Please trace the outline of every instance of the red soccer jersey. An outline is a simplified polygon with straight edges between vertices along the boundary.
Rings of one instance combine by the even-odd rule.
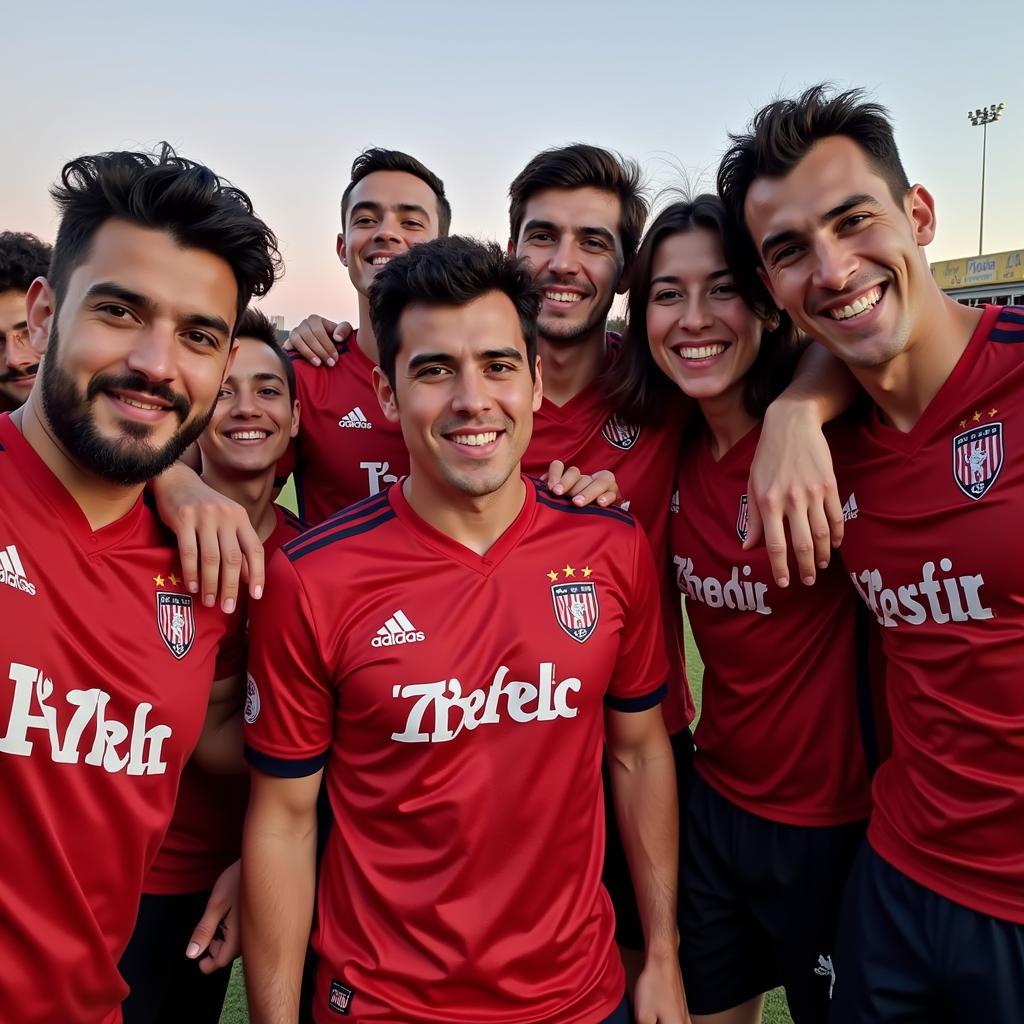
[[[658,566],[668,565],[667,524],[684,419],[683,402],[668,411],[664,422],[656,427],[630,424],[612,411],[603,395],[600,382],[594,381],[561,407],[545,398],[534,418],[533,436],[522,465],[526,473],[537,476],[545,474],[551,461],[558,459],[589,474],[606,468],[615,474],[625,508],[635,515],[646,531]],[[673,734],[691,723],[695,710],[683,666],[681,621],[672,575],[664,574],[662,588],[665,632],[670,668],[667,696],[663,706],[668,731]],[[608,333],[608,360],[616,360],[623,341],[617,334]]]
[[[181,771],[200,735],[212,681],[239,670],[238,645],[218,661],[218,648],[233,624],[218,611],[196,603],[183,587],[175,543],[141,499],[122,519],[94,533],[76,502],[5,415],[0,418],[0,602],[2,672],[0,686],[0,818],[7,823],[0,844],[0,1017],[23,1024],[109,1024],[120,1020],[120,1004],[127,990],[116,966],[134,925],[145,869],[154,856],[170,818]]]
[[[342,513],[284,548],[272,562],[266,597],[254,611],[246,722],[249,759],[262,772],[292,777],[324,768],[334,822],[321,869],[314,946],[320,957],[314,1012],[316,1021],[333,1021],[340,1010],[361,1021],[591,1024],[613,1011],[626,985],[613,938],[613,912],[600,882],[604,836],[600,773],[604,707],[642,711],[662,699],[666,667],[655,608],[659,597],[648,542],[630,515],[617,510],[579,509],[528,481],[526,503],[515,521],[483,558],[430,527],[411,510],[399,485]]]
[[[342,508],[377,493],[409,472],[408,455],[399,425],[384,418],[373,384],[373,363],[358,346],[355,333],[338,348],[338,360],[333,368],[314,367],[298,355],[292,358],[301,410],[300,432],[294,446],[293,467],[286,459],[279,468],[279,477],[294,468],[299,517],[314,526]]]
[[[832,444],[847,519],[842,554],[852,580],[882,627],[893,738],[893,752],[875,776],[869,840],[878,854],[912,879],[954,901],[993,916],[1024,924],[1024,564],[1020,516],[1024,501],[1024,309],[989,306],[954,370],[912,430],[904,433],[882,423],[876,414],[836,430]]]
[[[744,810],[787,825],[826,826],[866,819],[870,808],[869,781],[859,720],[859,707],[870,707],[870,693],[858,700],[858,676],[866,686],[867,636],[858,637],[856,596],[836,559],[811,588],[800,584],[783,589],[776,587],[765,547],[742,551],[747,525],[746,485],[760,432],[757,426],[716,462],[706,429],[687,439],[680,462],[678,489],[685,502],[685,514],[672,514],[670,540],[676,577],[705,666],[701,718],[696,731],[696,769],[716,791]]]
[[[194,893],[211,889],[222,872],[240,856],[241,835],[249,789],[248,776],[211,775],[191,760],[184,769],[171,823],[160,849],[145,878],[143,891],[150,894],[171,895]],[[285,543],[296,538],[308,527],[282,506],[275,506],[277,524],[263,545],[266,560]],[[247,614],[244,605],[237,614]]]

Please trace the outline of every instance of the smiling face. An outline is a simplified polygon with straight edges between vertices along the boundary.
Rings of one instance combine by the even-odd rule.
[[[299,424],[298,403],[290,398],[285,373],[278,355],[259,338],[239,337],[234,362],[220,389],[213,416],[197,441],[202,453],[204,469],[211,467],[222,476],[248,477],[257,476],[274,467],[285,452],[290,439],[296,436]]]
[[[539,408],[542,396],[539,368],[532,377],[517,309],[506,294],[492,291],[462,306],[409,305],[400,318],[401,344],[396,357],[394,390],[379,367],[374,374],[381,405],[390,420],[400,422],[415,478],[432,491],[437,501],[443,504],[461,496],[477,497],[496,493],[510,480],[516,484],[519,464],[532,434],[533,413]]]
[[[353,285],[361,295],[366,296],[377,270],[392,259],[418,243],[434,239],[439,235],[438,199],[428,184],[414,175],[403,171],[374,171],[358,182],[349,195],[343,231],[338,237],[338,256],[347,268]]]
[[[710,229],[697,228],[663,238],[654,254],[647,304],[646,325],[652,357],[660,369],[686,394],[698,400],[718,399],[731,394],[742,397],[744,377],[758,355],[765,323],[741,298],[725,259],[720,236]]]
[[[48,349],[40,378],[42,407],[57,440],[70,457],[95,474],[125,486],[145,482],[171,464],[201,432],[211,412],[231,353],[230,333],[237,313],[237,285],[231,267],[221,258],[202,250],[181,247],[169,234],[115,219],[105,222],[94,235],[87,258],[71,273],[58,311],[49,284],[37,279],[28,293],[28,316],[33,346],[39,354]]]
[[[527,200],[518,239],[514,240],[516,256],[527,260],[543,298],[538,324],[540,337],[553,344],[571,344],[585,340],[594,332],[602,332],[616,292],[622,290],[623,254],[620,230],[621,204],[616,194],[593,188],[568,189],[552,188],[538,192]]]
[[[935,220],[931,196],[920,186],[914,186],[902,201],[894,200],[888,185],[852,138],[833,136],[816,143],[802,160],[783,178],[757,178],[749,189],[744,207],[746,222],[763,263],[762,275],[777,304],[789,313],[797,327],[819,341],[853,368],[881,367],[911,346],[917,318],[933,281],[922,248],[934,238]]]
[[[0,293],[0,409],[4,406],[15,408],[25,401],[34,384],[39,363],[39,357],[31,347],[27,326],[26,293],[18,289],[9,289]]]

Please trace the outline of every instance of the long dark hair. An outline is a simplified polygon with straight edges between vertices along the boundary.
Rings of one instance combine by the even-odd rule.
[[[745,262],[737,257],[737,248],[743,244],[742,235],[721,201],[716,195],[702,194],[691,200],[677,201],[666,207],[653,221],[639,249],[630,280],[627,336],[609,399],[626,419],[642,423],[661,423],[671,404],[690,400],[661,372],[651,355],[646,320],[654,258],[661,243],[670,236],[702,229],[713,231],[721,240],[727,266],[732,273],[738,293],[751,310],[766,322],[759,353],[744,379],[744,400],[748,413],[760,420],[769,405],[788,384],[803,345],[798,344],[789,316],[776,309],[764,285],[752,269],[744,269]]]

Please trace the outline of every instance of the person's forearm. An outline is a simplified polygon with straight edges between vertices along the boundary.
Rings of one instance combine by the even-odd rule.
[[[801,355],[789,385],[769,407],[769,414],[773,408],[777,411],[786,406],[805,406],[812,409],[819,424],[824,424],[839,416],[853,405],[859,393],[859,387],[845,365],[820,345],[811,343]]]
[[[668,739],[640,752],[616,755],[613,751],[609,758],[612,787],[619,827],[628,862],[645,937],[647,958],[676,957],[678,949],[677,894],[679,827],[674,757]]]
[[[302,970],[311,927],[315,882],[316,816],[307,827],[295,830],[276,828],[247,818],[243,840],[241,902],[242,947],[251,1024],[294,1024],[298,1019]]]

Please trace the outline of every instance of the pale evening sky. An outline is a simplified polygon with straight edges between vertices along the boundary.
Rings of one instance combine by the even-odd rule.
[[[8,42],[0,227],[53,237],[56,220],[47,192],[65,160],[83,153],[172,142],[183,155],[203,161],[246,191],[281,239],[287,273],[262,306],[291,324],[310,311],[355,317],[355,295],[334,253],[339,201],[353,157],[368,144],[403,149],[417,156],[443,178],[454,210],[453,231],[507,241],[507,184],[536,150],[579,140],[615,148],[642,161],[656,187],[689,181],[709,186],[729,129],[741,129],[760,104],[820,80],[865,87],[893,113],[907,174],[928,187],[936,198],[940,231],[928,254],[933,261],[977,252],[982,130],[968,124],[966,111],[1004,100],[1005,117],[989,129],[984,251],[1024,248],[1024,194],[1019,183],[1024,160],[1024,88],[1019,71],[1019,32],[1014,2],[868,1],[856,4],[751,2],[521,2],[502,6],[453,0],[433,4],[388,0],[277,4],[183,0],[157,8],[116,0],[95,4],[54,0],[42,5],[18,5]]]

